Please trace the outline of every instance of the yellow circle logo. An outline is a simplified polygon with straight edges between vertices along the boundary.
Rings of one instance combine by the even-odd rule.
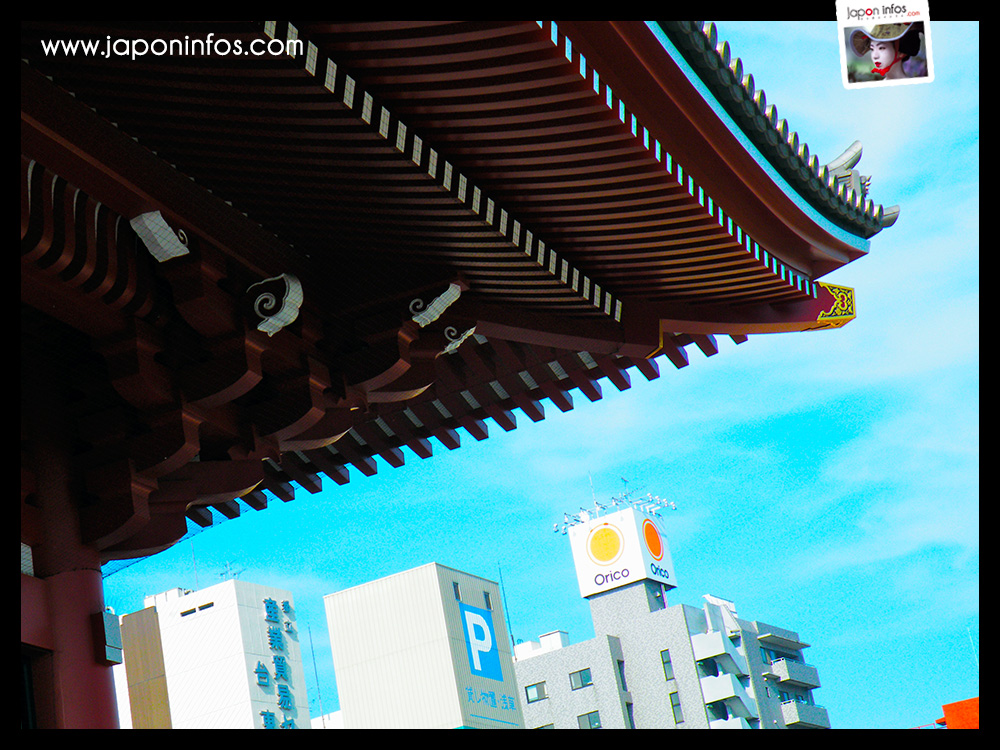
[[[657,561],[663,558],[664,548],[662,540],[657,528],[652,521],[645,519],[642,525],[643,538],[649,552]]]
[[[622,553],[624,544],[621,532],[613,525],[605,523],[592,529],[588,537],[586,546],[588,554],[595,563],[606,566],[615,563]]]

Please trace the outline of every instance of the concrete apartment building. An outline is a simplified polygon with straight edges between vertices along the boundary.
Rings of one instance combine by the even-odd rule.
[[[595,638],[570,646],[566,632],[556,631],[515,647],[515,667],[526,728],[830,728],[827,710],[815,704],[812,692],[821,685],[816,669],[804,661],[802,653],[809,646],[793,631],[739,618],[732,602],[706,595],[703,607],[666,604],[666,593],[677,584],[667,546],[653,518],[633,507],[612,515],[587,520],[569,530],[582,594],[590,602]]]

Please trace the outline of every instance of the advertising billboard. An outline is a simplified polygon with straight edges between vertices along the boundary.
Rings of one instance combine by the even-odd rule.
[[[657,520],[634,508],[629,508],[611,514],[595,518],[568,529],[581,595],[586,597],[645,579],[651,579],[671,588],[677,585],[669,549]]]

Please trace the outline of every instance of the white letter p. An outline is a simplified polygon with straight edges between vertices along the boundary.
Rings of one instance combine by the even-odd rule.
[[[474,667],[477,671],[482,669],[480,658],[480,653],[488,653],[492,648],[492,638],[489,626],[483,617],[473,612],[465,611],[466,629],[471,652],[473,657]],[[482,637],[478,637],[476,631],[478,627],[482,632]]]

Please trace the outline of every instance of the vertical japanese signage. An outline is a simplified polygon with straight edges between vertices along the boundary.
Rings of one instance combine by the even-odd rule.
[[[262,728],[296,729],[294,714],[296,708],[295,699],[292,689],[292,674],[289,661],[288,640],[295,633],[291,605],[287,599],[279,603],[275,598],[263,598],[263,620],[267,647],[271,652],[269,661],[259,660],[253,671],[257,684],[263,688],[273,689],[275,708],[260,712]]]

